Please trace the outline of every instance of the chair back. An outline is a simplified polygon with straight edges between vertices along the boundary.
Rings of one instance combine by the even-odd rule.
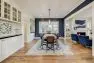
[[[54,36],[48,36],[47,38],[47,42],[54,42],[55,39]]]

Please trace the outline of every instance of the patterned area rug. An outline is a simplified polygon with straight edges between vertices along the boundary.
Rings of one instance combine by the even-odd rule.
[[[59,40],[58,39],[59,47],[59,48],[54,51],[52,50],[47,50],[47,52],[45,48],[47,47],[44,47],[44,49],[41,49],[41,40],[39,40],[26,54],[27,55],[35,56],[36,55],[73,55],[73,51],[72,53],[71,48],[69,45],[65,44],[64,43],[63,41]]]

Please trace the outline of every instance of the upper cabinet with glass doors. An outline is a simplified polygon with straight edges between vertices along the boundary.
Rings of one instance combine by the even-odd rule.
[[[17,21],[17,9],[13,7],[12,11],[13,11],[12,15],[13,19],[13,21]]]
[[[10,4],[9,4],[6,2],[4,2],[4,18],[8,19],[9,21],[11,16],[10,14],[11,12]]]
[[[21,22],[21,13],[22,12],[18,11],[18,22]]]
[[[9,21],[19,23],[21,23],[21,11],[20,11],[15,7],[10,4],[8,4],[10,3],[3,0],[0,0],[0,18],[1,16],[0,20],[1,19]]]
[[[1,16],[1,0],[0,1],[0,18]]]

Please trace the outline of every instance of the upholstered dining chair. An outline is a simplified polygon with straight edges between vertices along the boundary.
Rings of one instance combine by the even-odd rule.
[[[55,51],[54,45],[55,41],[55,37],[53,36],[48,36],[47,39],[47,47],[46,45],[47,49],[46,47],[47,50],[51,49],[51,50]],[[51,46],[49,46],[50,43]]]
[[[44,49],[44,46],[47,46],[47,42],[45,38],[43,38],[44,34],[42,34],[41,37],[41,49]]]

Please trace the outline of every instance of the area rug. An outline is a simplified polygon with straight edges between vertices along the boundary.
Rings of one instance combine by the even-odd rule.
[[[35,56],[36,55],[73,55],[73,51],[72,53],[71,48],[69,45],[63,43],[65,42],[58,40],[59,46],[59,48],[55,50],[56,51],[50,50],[46,51],[46,49],[41,49],[41,40],[37,40],[39,41],[25,54],[27,55]],[[45,48],[45,47],[44,46],[44,48]]]

